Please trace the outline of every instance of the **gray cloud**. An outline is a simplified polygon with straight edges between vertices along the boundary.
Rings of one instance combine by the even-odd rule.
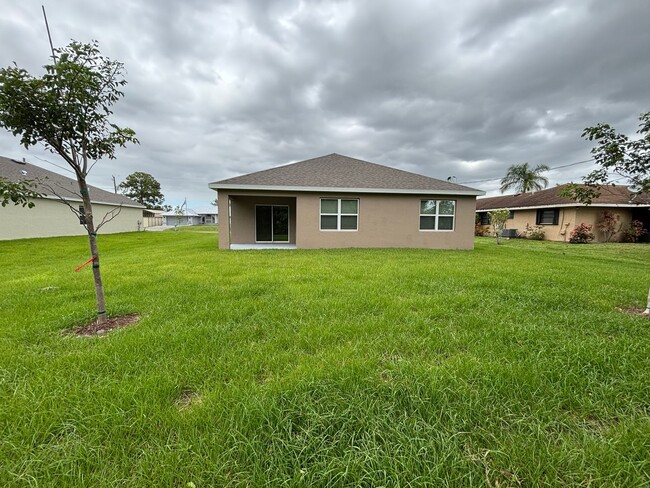
[[[526,162],[558,166],[589,159],[591,145],[579,137],[584,127],[605,121],[626,132],[635,132],[638,113],[650,109],[647,81],[650,77],[650,32],[645,24],[650,16],[648,0],[617,2],[578,0],[573,2],[541,1],[448,2],[419,0],[403,4],[383,0],[202,2],[145,1],[89,2],[66,0],[45,3],[56,45],[64,45],[70,37],[79,40],[98,39],[103,53],[126,64],[128,84],[115,112],[116,122],[135,129],[142,144],[118,151],[118,160],[98,163],[91,174],[91,183],[110,189],[112,174],[120,180],[135,171],[148,171],[160,181],[169,204],[179,203],[186,197],[194,206],[206,206],[214,197],[207,182],[333,152],[337,152],[440,178],[455,176],[458,182],[500,178],[511,164]],[[0,65],[14,61],[34,72],[47,61],[49,52],[39,4],[5,4],[0,25]],[[12,157],[27,157],[39,164],[38,156],[62,165],[55,155],[45,155],[38,147],[26,152],[10,134],[1,133],[0,153]],[[581,178],[593,165],[581,164],[549,172],[551,185]],[[498,187],[498,181],[482,181],[473,185],[493,193]]]

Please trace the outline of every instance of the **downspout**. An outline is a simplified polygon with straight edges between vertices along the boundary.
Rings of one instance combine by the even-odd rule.
[[[560,227],[561,228],[560,233],[563,237],[564,242],[566,242],[566,237],[568,226],[571,224],[569,223],[564,224],[566,208],[562,208],[561,210],[562,216]]]

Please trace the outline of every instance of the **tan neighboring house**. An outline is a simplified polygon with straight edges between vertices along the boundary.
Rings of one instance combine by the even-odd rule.
[[[218,207],[223,212],[219,221],[219,245],[221,249],[282,248],[402,248],[473,249],[476,196],[484,195],[483,191],[369,162],[336,154],[324,156],[211,183],[209,187],[218,192]]]
[[[568,241],[572,230],[582,223],[591,225],[597,241],[605,241],[603,233],[598,230],[597,224],[602,220],[604,212],[607,211],[619,217],[617,228],[621,229],[609,240],[616,241],[621,239],[622,230],[628,228],[633,219],[643,221],[646,228],[650,228],[650,194],[635,195],[625,186],[607,186],[602,188],[600,197],[593,200],[592,205],[579,204],[573,200],[559,195],[567,185],[561,185],[556,187],[532,193],[526,193],[477,199],[477,221],[485,230],[489,229],[488,211],[502,209],[510,209],[510,218],[505,226],[513,234],[521,234],[527,227],[540,226],[544,231],[544,240],[561,241]]]
[[[80,220],[56,194],[64,198],[78,210],[83,210],[83,205],[76,180],[53,172],[26,162],[0,157],[0,176],[10,181],[33,180],[36,184],[36,190],[43,196],[33,200],[35,207],[29,208],[11,204],[0,208],[0,240],[8,240],[25,238],[82,235],[88,235]],[[110,211],[119,208],[119,215],[100,229],[99,234],[137,231],[143,222],[143,206],[122,195],[112,193],[89,185],[89,192],[93,205],[93,209],[96,225]]]

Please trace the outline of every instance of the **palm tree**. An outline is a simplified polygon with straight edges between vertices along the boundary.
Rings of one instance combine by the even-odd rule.
[[[502,193],[514,187],[517,193],[524,193],[541,190],[548,186],[548,179],[540,174],[551,169],[545,164],[538,164],[534,169],[529,167],[528,163],[524,163],[519,165],[513,165],[509,167],[506,175],[501,181],[500,191]]]

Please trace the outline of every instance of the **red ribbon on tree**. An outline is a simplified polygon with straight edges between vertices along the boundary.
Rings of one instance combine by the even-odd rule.
[[[77,267],[74,271],[77,272],[89,264],[94,261],[95,258],[94,257],[92,258],[83,264]]]

